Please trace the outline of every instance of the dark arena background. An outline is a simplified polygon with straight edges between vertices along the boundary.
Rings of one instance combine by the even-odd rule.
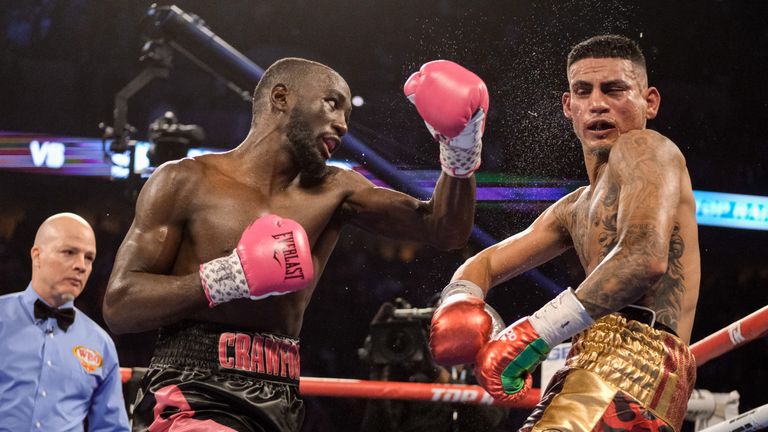
[[[476,224],[488,238],[500,240],[522,230],[550,203],[587,181],[579,144],[561,110],[560,97],[566,88],[565,57],[571,45],[595,34],[618,33],[638,40],[648,60],[650,81],[662,94],[661,114],[648,125],[672,139],[684,153],[697,196],[702,267],[701,293],[691,342],[695,342],[768,304],[768,137],[768,1],[479,1],[266,0],[180,1],[173,3],[261,69],[282,57],[299,56],[327,63],[346,78],[356,98],[349,133],[415,183],[429,191],[438,172],[437,148],[401,89],[406,78],[428,60],[451,59],[476,72],[489,86],[491,100],[478,185]],[[202,55],[194,58],[194,49],[153,32],[148,2],[129,0],[0,0],[0,295],[25,289],[31,275],[29,253],[37,226],[50,214],[71,210],[87,218],[97,231],[98,255],[91,280],[76,304],[105,328],[100,309],[115,254],[131,222],[136,195],[152,165],[187,154],[188,147],[217,151],[233,148],[246,136],[250,121],[249,94],[254,84]],[[385,301],[400,309],[427,308],[462,261],[484,247],[476,236],[464,250],[444,253],[417,244],[391,241],[348,227],[333,254],[305,316],[301,339],[301,376],[428,381],[423,364],[402,358],[386,365],[388,377],[374,357],[370,322]],[[768,403],[768,340],[763,336],[698,368],[697,388],[723,393],[739,391],[741,413]],[[584,276],[573,251],[531,272],[493,289],[488,300],[509,323],[540,308],[552,295],[552,287],[577,286]],[[429,402],[392,405],[351,398],[308,397],[304,431],[369,431],[362,419],[375,407],[423,417],[444,415]],[[155,334],[113,335],[123,367],[147,367]],[[347,139],[333,161],[362,171],[377,183],[403,189],[385,176]],[[502,418],[493,429],[455,422],[442,429],[421,424],[418,430],[517,430],[529,409],[474,413]],[[150,137],[149,126],[170,110],[181,124],[200,126],[205,136]],[[150,68],[158,74],[134,87],[116,117],[116,94]],[[151,137],[156,141],[151,161],[145,157]],[[135,144],[134,173],[130,172],[130,143]]]

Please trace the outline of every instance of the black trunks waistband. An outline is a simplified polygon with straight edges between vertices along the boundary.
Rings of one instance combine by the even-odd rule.
[[[677,333],[672,329],[656,320],[656,314],[652,309],[635,305],[630,305],[616,312],[618,314],[629,320],[633,320],[650,326],[655,329],[663,331],[677,336]]]
[[[235,374],[263,380],[298,385],[300,373],[299,340],[275,334],[229,329],[221,324],[187,321],[178,324],[160,329],[150,367],[162,367],[167,366],[183,369],[196,369],[207,370],[219,373]]]

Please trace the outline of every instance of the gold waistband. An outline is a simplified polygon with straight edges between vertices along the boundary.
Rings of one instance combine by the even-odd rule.
[[[647,325],[612,313],[596,321],[594,325],[574,338],[573,345],[566,363],[566,367],[588,370],[598,375],[609,385],[630,395],[665,421],[679,430],[683,420],[688,400],[694,385],[696,373],[695,360],[686,344],[677,337],[669,333],[655,329]]]

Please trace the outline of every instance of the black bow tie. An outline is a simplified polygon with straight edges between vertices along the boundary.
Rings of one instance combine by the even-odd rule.
[[[45,303],[38,299],[34,304],[34,317],[37,319],[55,318],[59,327],[66,332],[69,326],[74,322],[75,312],[73,308],[62,308],[64,309],[53,308],[45,304]]]

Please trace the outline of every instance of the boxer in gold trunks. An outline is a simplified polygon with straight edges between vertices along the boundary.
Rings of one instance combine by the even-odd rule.
[[[573,346],[565,367],[551,380],[540,403],[521,430],[528,431],[680,431],[688,399],[695,381],[695,361],[688,348],[700,283],[700,262],[694,199],[685,160],[679,148],[665,136],[646,128],[646,121],[657,116],[661,98],[657,88],[649,87],[644,56],[636,43],[620,35],[595,36],[574,46],[567,59],[568,91],[562,96],[562,107],[581,143],[589,184],[565,196],[541,214],[527,229],[475,255],[461,266],[443,292],[443,301],[433,316],[430,342],[434,357],[441,364],[475,362],[477,379],[495,398],[519,400],[531,387],[531,373],[553,346],[572,336]],[[556,257],[573,246],[585,270],[586,278],[575,290],[569,288],[536,312],[493,335],[494,313],[482,299],[490,288]]]

